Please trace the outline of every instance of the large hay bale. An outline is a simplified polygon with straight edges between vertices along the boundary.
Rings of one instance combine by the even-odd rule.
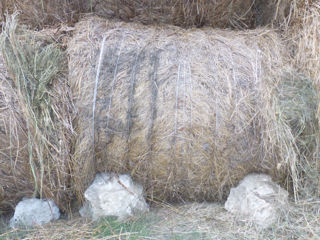
[[[148,27],[142,25],[108,21],[96,18],[90,18],[77,24],[73,39],[69,42],[69,78],[78,112],[76,127],[78,135],[75,145],[74,162],[74,182],[80,195],[92,180],[96,172],[105,172],[130,173],[133,178],[143,184],[149,197],[168,200],[210,200],[223,198],[228,189],[250,172],[261,172],[269,174],[279,182],[290,184],[297,190],[298,173],[296,169],[301,153],[295,143],[308,127],[301,127],[300,132],[296,133],[290,129],[300,122],[291,111],[284,112],[281,107],[296,101],[303,105],[305,94],[293,83],[304,81],[298,74],[284,74],[283,48],[277,35],[271,30],[266,29],[244,32],[235,32],[215,30],[209,28],[186,30],[171,26],[160,26]],[[306,110],[310,116],[309,120],[314,124],[314,95],[311,88],[307,94],[311,98],[307,102],[311,107]],[[287,79],[289,92],[277,90],[283,79]],[[293,97],[299,96],[298,100]]]
[[[5,64],[1,67],[10,73],[10,76],[2,75],[0,85],[2,91],[1,100],[2,107],[1,112],[3,136],[0,142],[0,149],[4,151],[1,157],[0,185],[5,191],[4,202],[0,202],[0,209],[7,202],[14,204],[24,196],[44,197],[54,199],[61,209],[67,210],[72,196],[70,181],[71,175],[70,162],[71,140],[73,136],[72,121],[73,104],[69,97],[68,84],[64,73],[66,67],[64,54],[52,40],[49,36],[40,32],[33,32],[25,29],[21,26],[17,28],[16,16],[9,16],[5,25],[4,31],[1,36],[1,49]]]

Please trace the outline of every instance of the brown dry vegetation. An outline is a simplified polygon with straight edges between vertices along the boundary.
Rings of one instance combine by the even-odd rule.
[[[4,19],[6,13],[12,14],[17,11],[21,12],[20,13],[20,22],[38,28],[42,28],[46,27],[51,26],[57,23],[72,23],[78,20],[79,14],[82,12],[81,7],[83,0],[6,0],[2,2],[2,10],[0,13]]]
[[[222,0],[215,1],[209,0],[161,0],[155,1],[143,0],[56,0],[8,0],[2,2],[2,6],[0,6],[0,15],[4,16],[5,12],[13,13],[16,9],[21,12],[21,21],[32,26],[41,28],[58,23],[73,23],[77,21],[80,15],[87,13],[94,13],[101,17],[110,18],[116,18],[125,21],[133,21],[148,24],[162,23],[167,24],[171,24],[184,27],[190,27],[195,26],[200,27],[204,25],[219,28],[225,28],[246,29],[261,25],[267,25],[273,23],[282,24],[286,18],[290,15],[290,6],[299,1],[279,0],[273,0],[269,1],[259,0],[232,0],[228,1]]]
[[[294,62],[295,65],[299,71],[303,72],[311,78],[314,79],[315,83],[319,88],[320,84],[320,43],[320,2],[315,1],[315,2],[308,5],[302,8],[299,8],[295,16],[292,28],[288,29],[289,38],[288,40],[291,45],[291,49],[293,50]]]
[[[291,56],[292,65],[310,79],[311,79],[318,90],[320,89],[320,11],[320,1],[297,1],[294,13],[291,20],[291,25],[286,28],[285,35],[286,42],[288,46],[288,50]],[[303,176],[306,187],[306,192],[310,191],[311,197],[313,196],[320,197],[320,166],[319,155],[315,154],[313,162],[309,159],[305,161],[305,165],[301,167],[301,172],[304,172]],[[318,121],[320,118],[320,105],[318,105]]]
[[[288,189],[292,187],[297,199],[301,183],[299,167],[306,158],[313,158],[318,146],[317,120],[315,116],[317,99],[315,91],[310,80],[288,68],[281,40],[276,33],[269,29],[259,29],[247,32],[214,30],[208,28],[188,30],[170,26],[149,27],[138,24],[129,24],[96,18],[91,18],[77,23],[73,39],[69,42],[69,78],[79,113],[76,125],[78,136],[75,146],[74,162],[79,164],[74,166],[75,186],[79,187],[79,197],[92,180],[95,173],[107,171],[130,174],[145,187],[148,196],[166,200],[220,200],[226,196],[228,189],[250,172],[266,172]]]
[[[102,17],[149,24],[160,23],[188,27],[205,25],[220,28],[244,29],[268,25],[276,28],[240,32],[208,29],[186,30],[165,25],[147,28],[141,25],[91,18],[78,23],[68,50],[70,55],[69,72],[76,109],[73,105],[67,79],[66,57],[61,50],[61,36],[52,36],[52,32],[61,32],[47,29],[41,33],[12,28],[9,16],[3,37],[0,72],[0,211],[11,210],[23,196],[42,196],[54,199],[63,211],[68,210],[75,194],[82,200],[82,192],[92,179],[95,173],[101,171],[128,172],[145,187],[150,199],[183,200],[211,200],[225,198],[229,188],[237,183],[246,174],[253,171],[268,173],[285,187],[293,191],[296,200],[300,198],[317,199],[312,203],[298,204],[284,225],[280,225],[269,234],[253,231],[248,226],[238,228],[238,222],[231,223],[233,231],[225,233],[224,229],[217,236],[228,239],[235,236],[256,239],[290,239],[289,237],[317,239],[319,215],[318,200],[320,192],[319,130],[316,113],[319,94],[315,91],[314,84],[319,89],[319,68],[320,4],[319,0],[229,1],[162,0],[157,2],[148,0],[89,0],[9,0],[0,2],[0,20],[4,20],[5,12],[21,11],[20,21],[34,28],[43,28],[61,23],[74,24],[84,13],[93,13]],[[88,225],[75,225],[82,232],[70,227],[62,237],[70,236],[91,238],[94,232]],[[36,231],[30,233],[29,239],[58,236],[41,228],[40,236]],[[95,119],[91,120],[96,78],[98,80]],[[44,92],[30,88],[21,81],[25,78]],[[106,36],[105,50],[99,62],[103,36]],[[49,79],[44,69],[58,67]],[[74,111],[78,111],[77,121],[72,123]],[[73,123],[78,134],[74,139]],[[54,231],[65,228],[58,224]],[[46,83],[38,84],[41,79]]]
[[[1,167],[0,172],[0,210],[12,210],[15,206],[17,199],[20,199],[25,196],[32,195],[33,189],[32,176],[30,176],[28,157],[29,159],[28,148],[28,139],[25,119],[19,105],[19,99],[15,88],[10,79],[5,65],[2,56],[0,58],[0,107],[1,111],[0,116],[0,163]]]
[[[67,210],[70,199],[70,160],[71,140],[73,135],[72,118],[73,109],[65,76],[65,58],[62,52],[47,34],[31,32],[22,28],[18,28],[15,16],[11,16],[7,21],[1,40],[1,47],[3,59],[2,64],[3,73],[10,72],[0,79],[2,93],[1,98],[3,108],[1,115],[4,125],[3,131],[4,137],[1,142],[1,149],[3,153],[1,169],[4,175],[0,179],[0,185],[5,191],[5,198],[1,205],[10,203],[14,206],[23,196],[37,196],[50,198],[55,200],[61,209]]]

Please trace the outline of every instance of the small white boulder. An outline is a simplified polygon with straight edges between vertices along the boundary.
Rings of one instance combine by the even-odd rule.
[[[286,207],[288,199],[288,192],[272,181],[271,177],[267,175],[263,174],[250,174],[241,181],[237,187],[231,189],[229,196],[225,204],[225,209],[230,212],[237,215],[240,219],[244,220],[248,220],[263,228],[267,228],[271,225],[277,221],[280,216],[280,210]]]
[[[10,227],[14,228],[20,226],[29,227],[46,224],[53,220],[59,219],[60,213],[59,209],[56,205],[53,200],[46,200],[34,198],[29,199],[25,199],[19,202],[16,207],[14,215],[10,221]]]
[[[84,195],[86,200],[87,200],[79,212],[82,217],[88,217],[96,220],[101,217],[110,216],[115,216],[121,219],[132,216],[136,213],[148,211],[149,208],[143,196],[143,189],[141,185],[134,183],[129,175],[122,175],[102,173],[96,175],[95,179],[86,191]]]

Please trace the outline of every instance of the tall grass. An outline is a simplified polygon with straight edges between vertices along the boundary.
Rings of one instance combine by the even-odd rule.
[[[9,71],[12,75],[13,84],[18,93],[22,110],[26,120],[28,133],[29,165],[33,176],[34,184],[34,196],[43,197],[44,192],[46,197],[50,197],[54,199],[59,199],[68,186],[69,172],[69,152],[70,150],[68,142],[70,137],[65,135],[72,132],[72,126],[68,119],[69,103],[67,97],[68,91],[64,88],[67,84],[63,79],[63,73],[65,66],[65,58],[64,54],[55,43],[51,41],[49,37],[40,35],[30,32],[22,27],[18,27],[16,19],[17,15],[7,17],[1,39],[1,49]]]

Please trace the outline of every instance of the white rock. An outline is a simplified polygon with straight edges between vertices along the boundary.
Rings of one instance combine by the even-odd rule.
[[[82,217],[89,217],[96,221],[99,217],[110,216],[116,216],[120,219],[123,219],[136,213],[140,212],[144,212],[150,210],[143,196],[143,189],[141,185],[134,183],[129,175],[122,175],[102,173],[101,174],[97,174],[95,179],[91,186],[86,190],[84,195],[87,201],[84,205],[79,212]]]
[[[37,225],[42,225],[50,222],[50,221],[59,219],[60,215],[59,209],[56,205],[53,200],[43,200],[35,198],[25,199],[19,202],[16,207],[14,215],[10,221],[10,227],[15,228],[13,227],[24,226],[29,227]]]
[[[229,196],[225,204],[225,209],[230,212],[237,215],[241,219],[251,221],[265,229],[277,221],[280,216],[280,210],[285,208],[287,204],[288,196],[288,192],[272,181],[271,177],[267,175],[263,174],[250,174],[243,179],[236,188],[232,188],[230,192]]]

